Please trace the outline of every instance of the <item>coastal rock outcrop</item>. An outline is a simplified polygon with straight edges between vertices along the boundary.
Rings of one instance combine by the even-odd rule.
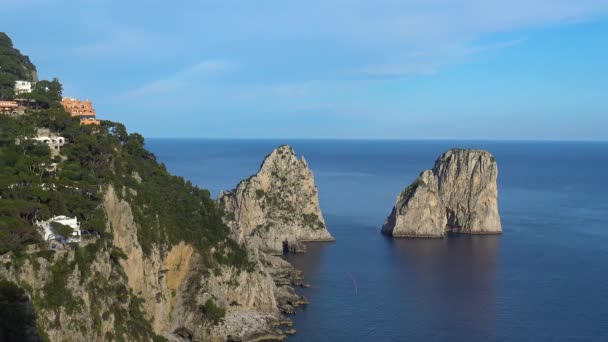
[[[180,177],[172,176],[155,155],[145,149],[144,137],[136,133],[129,134],[125,126],[116,122],[105,121],[94,127],[85,127],[67,112],[54,109],[66,107],[61,98],[61,84],[55,79],[47,85],[47,97],[29,101],[10,101],[9,108],[19,107],[20,115],[2,115],[2,154],[15,157],[12,163],[1,165],[9,176],[0,191],[0,341],[238,341],[283,340],[295,331],[290,320],[282,314],[297,312],[295,308],[308,302],[290,286],[302,283],[302,274],[284,260],[264,253],[248,239],[238,242],[230,236],[239,234],[227,227],[217,202],[212,200],[209,192]],[[37,82],[36,67],[14,47],[9,37],[0,31],[0,70],[5,81],[0,83],[0,98],[13,99],[16,81]],[[302,201],[313,192],[316,199],[315,183],[304,183],[295,188],[299,194],[291,194],[294,204],[276,196],[272,202],[274,209],[298,208],[295,216],[316,228],[324,226],[317,204]],[[72,148],[58,160],[44,149],[34,148],[33,132],[43,127],[50,132],[60,132]],[[272,172],[280,173],[280,179],[260,177],[260,181],[280,185],[287,195],[298,177],[307,180],[306,170],[295,168],[294,174],[281,171],[292,163],[305,166],[305,162],[278,157]],[[68,215],[74,224],[53,226],[51,235],[39,223],[51,218]],[[299,236],[314,239],[323,237],[323,231]],[[264,214],[263,221],[276,216]],[[16,167],[21,164],[34,166],[30,168]]]
[[[294,293],[290,285],[299,275],[287,261],[248,249],[249,266],[242,268],[216,263],[212,265],[188,243],[183,241],[172,246],[159,243],[147,256],[143,251],[137,232],[139,228],[133,213],[133,205],[124,195],[130,191],[116,191],[113,186],[108,186],[104,193],[102,204],[107,217],[108,231],[112,231],[113,239],[106,241],[100,239],[84,241],[75,249],[45,250],[34,245],[18,257],[10,253],[0,255],[0,288],[4,280],[21,285],[27,292],[36,308],[36,315],[26,297],[20,294],[16,301],[33,323],[33,329],[19,332],[36,339],[36,326],[52,341],[77,341],[152,340],[155,334],[166,337],[171,341],[195,340],[204,341],[254,341],[264,339],[282,340],[291,329],[292,322],[282,313],[294,313],[296,306],[307,303],[304,298]],[[42,298],[52,303],[43,305]]]
[[[150,319],[155,333],[178,340],[185,337],[213,341],[224,341],[229,336],[242,341],[253,340],[259,335],[280,339],[284,336],[279,326],[292,322],[281,315],[274,277],[269,274],[272,269],[260,261],[260,257],[256,250],[250,250],[249,259],[252,268],[247,270],[225,265],[216,265],[213,270],[204,265],[202,257],[187,243],[181,242],[162,253],[158,248],[154,248],[149,256],[145,256],[137,236],[137,224],[134,219],[131,205],[126,201],[118,197],[112,186],[104,195],[104,205],[108,218],[109,225],[114,228],[114,245],[124,251],[126,258],[119,261],[126,274],[128,287],[143,299],[143,309]],[[210,321],[203,309],[207,305],[211,305],[223,311],[224,317],[216,322]]]
[[[396,203],[382,228],[382,232],[397,237],[443,237],[448,232],[475,234],[484,234],[501,233],[502,229],[497,204],[497,178],[498,170],[495,158],[488,151],[467,149],[451,149],[437,159],[433,168],[422,172],[419,177],[398,196]]]
[[[249,245],[256,246],[263,251],[273,253],[280,253],[284,251],[298,252],[304,250],[304,245],[300,242],[311,241],[333,241],[334,239],[327,230],[325,222],[319,206],[318,194],[313,175],[304,158],[298,159],[293,149],[287,145],[282,145],[270,153],[264,160],[258,173],[251,177],[240,182],[234,190],[227,192],[222,192],[218,198],[218,202],[225,212],[225,220],[233,230],[236,239],[241,242],[246,240]]]

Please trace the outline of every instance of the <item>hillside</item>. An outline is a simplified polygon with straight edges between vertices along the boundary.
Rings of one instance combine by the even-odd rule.
[[[27,289],[38,312],[38,325],[43,336],[48,334],[52,340],[61,340],[62,331],[73,329],[70,325],[88,315],[93,320],[92,327],[81,326],[83,337],[102,333],[102,326],[94,326],[96,320],[102,321],[102,313],[113,317],[114,323],[125,325],[121,336],[104,336],[110,339],[136,340],[155,336],[149,318],[144,318],[141,300],[128,289],[129,271],[119,263],[130,256],[114,244],[125,238],[114,235],[122,228],[112,224],[106,216],[112,204],[104,203],[104,197],[111,190],[114,202],[127,203],[133,217],[133,236],[141,252],[138,263],[143,265],[147,256],[162,259],[174,246],[187,240],[202,262],[201,269],[216,269],[225,266],[241,269],[250,267],[245,250],[228,237],[229,231],[221,221],[220,213],[206,190],[199,189],[183,179],[169,174],[163,165],[156,162],[154,155],[145,150],[143,137],[138,134],[128,134],[122,124],[105,122],[99,127],[82,126],[61,109],[57,102],[50,109],[17,117],[0,116],[0,252],[4,266],[1,275]],[[34,222],[47,220],[56,215],[76,217],[92,238],[85,247],[74,243],[53,251],[42,238]],[[62,157],[51,157],[49,146],[32,141],[36,128],[44,127],[70,141],[62,150]],[[87,304],[80,300],[83,293],[103,294],[103,298],[123,298],[118,302]],[[106,259],[102,267],[107,269],[105,281],[94,264]],[[69,290],[69,282],[76,276],[81,286]],[[44,165],[57,163],[57,171],[49,172]],[[90,312],[97,306],[106,307],[107,312]],[[65,326],[60,322],[64,316],[66,321]]]
[[[13,47],[12,41],[5,32],[0,32],[0,99],[12,99],[14,96],[14,88],[16,80],[22,80],[34,82],[37,81],[37,71],[35,65],[30,61],[29,57],[24,55],[17,49]]]
[[[229,335],[247,339],[260,334],[273,337],[283,336],[277,326],[288,321],[281,316],[279,306],[301,300],[288,285],[292,272],[289,264],[251,250],[231,239],[231,230],[222,222],[222,212],[208,192],[179,177],[171,175],[152,153],[146,150],[143,135],[128,132],[122,124],[103,120],[99,126],[81,125],[78,119],[67,114],[61,105],[61,84],[55,79],[48,88],[45,95],[46,106],[15,116],[0,115],[0,302],[23,311],[22,316],[28,318],[21,327],[0,325],[0,338],[17,340],[84,341],[138,341],[163,340],[167,337],[225,341]],[[53,235],[45,237],[44,222],[53,228]],[[78,221],[78,228],[52,220]],[[9,311],[2,309],[0,321],[8,322]],[[9,38],[3,35],[4,46],[11,46]],[[13,65],[13,58],[1,67]],[[33,65],[23,70],[36,70]]]

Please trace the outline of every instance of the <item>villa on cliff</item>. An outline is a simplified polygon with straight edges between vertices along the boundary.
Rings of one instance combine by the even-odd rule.
[[[34,224],[40,229],[45,241],[50,241],[54,240],[63,243],[80,242],[82,238],[82,231],[76,216],[72,218],[62,215],[53,217],[51,219],[44,221],[38,221]],[[67,231],[66,226],[72,230],[71,234],[63,235],[61,234],[62,228]]]
[[[66,111],[73,117],[79,117],[81,124],[88,125],[92,124],[94,125],[98,125],[101,123],[96,118],[96,112],[92,105],[92,101],[86,100],[80,100],[72,98],[63,98],[61,103]]]
[[[14,89],[15,95],[20,95],[26,93],[30,93],[32,92],[33,84],[32,82],[21,80],[16,80]]]
[[[44,143],[48,145],[51,151],[51,155],[54,157],[59,155],[61,151],[62,146],[67,143],[67,139],[61,136],[56,133],[52,133],[48,128],[41,128],[37,130],[37,136],[31,139],[33,140]]]
[[[38,128],[36,137],[30,138],[26,137],[20,138],[15,138],[15,144],[19,145],[22,140],[33,140],[37,142],[44,143],[48,145],[51,151],[51,155],[54,157],[60,155],[61,149],[66,143],[68,143],[67,139],[60,135],[56,133],[52,133],[48,128]]]

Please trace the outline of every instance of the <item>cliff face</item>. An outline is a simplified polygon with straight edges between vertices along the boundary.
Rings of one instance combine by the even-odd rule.
[[[203,258],[189,244],[182,242],[163,252],[157,247],[146,257],[137,239],[137,225],[134,220],[130,205],[124,199],[119,199],[111,186],[104,197],[104,205],[115,236],[114,244],[122,249],[128,257],[121,261],[131,290],[142,298],[144,311],[151,320],[154,332],[159,335],[208,340],[224,341],[228,335],[245,340],[252,334],[274,330],[274,325],[283,319],[280,315],[274,293],[277,290],[273,280],[254,252],[250,254],[250,262],[254,265],[248,271],[225,265],[217,265],[212,268],[206,266]],[[202,308],[209,301],[226,312],[223,318],[217,322],[210,321]]]
[[[241,181],[233,191],[221,193],[218,199],[220,206],[224,208],[226,222],[232,227],[236,239],[258,247],[262,250],[273,253],[281,253],[286,249],[292,251],[303,251],[303,241],[334,241],[327,229],[319,205],[318,194],[313,175],[304,158],[298,159],[293,149],[289,146],[283,145],[274,150],[265,158],[258,173],[248,179]]]
[[[25,80],[35,82],[37,81],[37,74],[35,65],[30,61],[29,57],[24,55],[17,49],[13,47],[12,40],[4,32],[0,32],[0,99],[12,98],[15,95],[13,90],[16,80]]]
[[[183,273],[187,272],[193,252],[192,247],[183,243],[172,247],[164,259],[157,247],[146,258],[137,239],[137,225],[134,220],[131,206],[124,199],[120,199],[111,185],[104,195],[103,203],[108,219],[108,224],[111,228],[114,237],[113,244],[125,253],[126,258],[120,260],[120,264],[125,272],[128,287],[142,298],[144,310],[153,319],[152,324],[155,332],[159,334],[169,330],[169,318],[174,302],[171,290],[175,291],[179,289],[184,279]],[[181,260],[177,267],[170,261],[177,258]],[[171,269],[165,266],[165,262],[172,264]]]
[[[391,213],[382,227],[382,232],[397,237],[401,236],[416,237],[442,237],[448,232],[466,233],[471,234],[502,233],[502,229],[497,204],[497,186],[496,182],[498,171],[495,159],[489,152],[480,150],[451,149],[445,153],[436,160],[433,169],[424,171],[411,185],[401,192]]]
[[[111,257],[112,247],[103,245],[91,244],[78,251],[62,250],[52,253],[32,249],[25,254],[17,258],[9,254],[0,255],[0,261],[6,266],[0,269],[0,277],[15,283],[26,290],[32,299],[36,312],[38,332],[51,341],[75,341],[146,340],[154,337],[148,322],[142,317],[135,317],[141,314],[137,297],[127,288],[123,272]],[[86,266],[81,261],[86,258]]]
[[[222,341],[230,339],[248,341],[262,338],[283,339],[284,333],[278,326],[291,323],[280,312],[293,312],[293,307],[304,301],[288,286],[298,275],[291,267],[275,260],[244,243],[240,244],[230,237],[234,234],[223,221],[222,214],[209,192],[180,177],[172,176],[152,153],[145,149],[143,135],[128,133],[123,124],[106,121],[95,127],[85,126],[61,109],[61,84],[55,79],[39,100],[49,105],[38,109],[37,115],[0,116],[4,138],[0,143],[0,155],[14,157],[13,163],[1,163],[6,175],[0,188],[2,203],[0,218],[0,308],[0,340],[16,340],[4,336],[26,336],[22,340],[41,338],[52,341],[160,341],[159,334],[171,340]],[[13,47],[9,37],[0,32],[0,98],[12,98],[15,79],[35,80],[35,67]],[[77,217],[82,235],[78,242],[44,241],[35,222],[58,215]],[[62,159],[52,173],[43,166],[54,161],[46,147],[39,148],[31,139],[22,139],[42,127],[61,134],[71,143],[62,150]],[[18,326],[7,323],[17,310],[27,323]],[[7,310],[7,300],[15,309]],[[63,230],[68,237],[73,232]]]
[[[277,275],[280,269],[255,250],[249,252],[250,268],[242,269],[222,264],[209,265],[186,241],[173,246],[158,245],[148,254],[143,253],[137,236],[138,224],[134,219],[131,204],[110,185],[104,193],[103,204],[109,230],[114,238],[110,240],[99,240],[83,243],[75,250],[48,251],[32,248],[19,258],[9,253],[0,256],[0,279],[6,279],[25,289],[35,304],[38,330],[52,341],[111,341],[152,340],[156,334],[175,340],[182,338],[209,341],[224,341],[229,337],[245,341],[263,337],[282,339],[285,335],[279,326],[292,323],[281,315],[280,305],[296,304],[302,298],[294,294],[283,299],[278,293],[291,281],[288,274]],[[34,341],[36,333],[21,331],[30,335]],[[27,304],[28,295],[21,301]]]

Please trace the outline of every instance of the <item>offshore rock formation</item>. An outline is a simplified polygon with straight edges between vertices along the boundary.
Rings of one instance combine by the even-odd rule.
[[[433,169],[422,172],[419,177],[398,196],[395,206],[382,227],[382,232],[397,237],[442,237],[448,232],[452,232],[472,234],[482,234],[501,233],[502,229],[497,204],[497,185],[496,181],[498,172],[495,159],[489,152],[481,150],[459,149],[453,149],[446,152],[436,160]]]
[[[236,240],[241,242],[246,240],[249,245],[258,247],[263,251],[274,253],[280,253],[286,251],[299,252],[304,250],[304,245],[300,242],[311,241],[333,241],[334,239],[327,230],[318,202],[318,194],[313,175],[305,159],[298,159],[293,149],[289,146],[283,145],[274,150],[264,160],[258,173],[248,179],[241,181],[233,191],[220,193],[218,201],[225,211],[225,221],[233,229]]]

